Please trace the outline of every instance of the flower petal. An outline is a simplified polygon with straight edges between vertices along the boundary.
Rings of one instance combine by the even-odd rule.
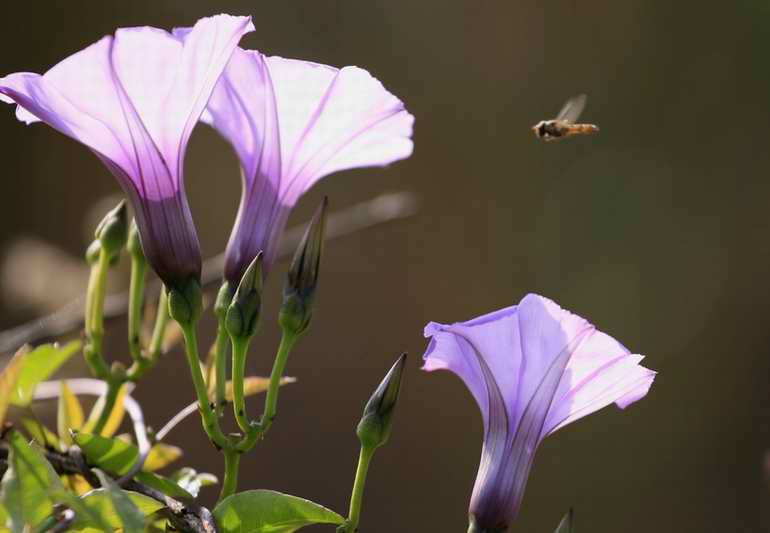
[[[268,270],[274,256],[276,242],[284,228],[289,212],[301,195],[322,177],[336,171],[356,167],[384,165],[410,155],[412,150],[411,136],[413,117],[406,112],[402,103],[364,70],[353,67],[338,69],[309,62],[264,56],[257,51],[239,51],[234,53],[210,101],[202,120],[212,125],[232,144],[240,160],[244,179],[242,203],[227,250],[226,278],[236,283],[248,263],[261,249],[264,253],[264,266]],[[183,28],[175,33],[181,39],[189,38]]]

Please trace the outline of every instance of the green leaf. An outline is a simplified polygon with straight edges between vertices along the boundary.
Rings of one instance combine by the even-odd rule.
[[[102,516],[97,510],[91,508],[85,504],[84,500],[65,490],[51,492],[54,499],[64,504],[75,512],[75,520],[68,530],[81,530],[80,527],[84,527],[83,531],[89,531],[89,533],[95,533],[109,531],[114,529]]]
[[[52,448],[58,450],[61,448],[58,436],[48,429],[41,423],[31,418],[23,418],[21,421],[24,427],[28,433],[40,446]]]
[[[57,421],[57,430],[62,441],[68,445],[72,445],[72,439],[70,430],[78,430],[82,427],[84,420],[84,413],[79,401],[64,380],[61,383],[61,393],[58,404]]]
[[[571,508],[564,516],[556,530],[555,533],[574,533],[574,527],[573,523],[574,517],[574,510]]]
[[[69,358],[81,349],[81,341],[73,341],[63,346],[56,344],[44,344],[24,354],[24,365],[13,395],[10,400],[12,404],[19,406],[28,406],[32,399],[32,395],[37,384],[47,379],[66,362]]]
[[[9,440],[10,447],[8,461],[9,466],[0,484],[0,501],[9,514],[10,529],[15,533],[23,531],[26,524],[35,526],[52,513],[54,502],[50,496],[52,490],[63,490],[63,485],[58,475],[39,450],[28,443],[21,433],[12,430]]]
[[[178,447],[159,442],[152,447],[146,459],[143,470],[148,471],[155,471],[160,469],[175,461],[182,456],[182,450]]]
[[[124,533],[142,533],[144,530],[144,515],[129,497],[127,493],[120,488],[110,477],[100,470],[96,469],[95,472],[111,503],[115,514],[119,520],[119,524],[122,526]]]
[[[126,474],[136,462],[139,456],[138,448],[132,444],[120,439],[104,437],[82,432],[76,432],[73,438],[74,442],[80,447],[89,463],[98,467],[112,474],[120,476]]]
[[[74,435],[74,441],[82,450],[89,463],[98,467],[114,475],[119,476],[126,474],[136,462],[139,456],[138,448],[133,444],[118,438],[111,438],[79,432]],[[134,477],[139,481],[173,497],[193,499],[193,496],[170,479],[148,472],[140,472]]]
[[[291,533],[305,526],[313,524],[333,524],[338,525],[344,523],[344,518],[335,512],[308,500],[268,490],[254,490],[238,493],[226,498],[216,506],[213,512],[216,522],[222,533]]]
[[[194,499],[193,495],[188,492],[174,481],[170,479],[151,472],[139,472],[135,477],[136,480],[148,486],[175,498],[190,499],[190,500]]]
[[[105,530],[113,530],[122,527],[122,523],[107,492],[104,488],[91,490],[79,500],[88,508],[91,514],[95,514],[99,517],[100,523],[96,523],[87,517],[81,520],[79,515],[72,527],[74,531]],[[125,491],[125,493],[142,515],[146,517],[163,508],[162,504],[151,498],[135,492]]]
[[[3,423],[13,392],[17,385],[20,374],[23,369],[24,357],[26,354],[26,348],[22,347],[13,357],[0,374],[0,427]]]

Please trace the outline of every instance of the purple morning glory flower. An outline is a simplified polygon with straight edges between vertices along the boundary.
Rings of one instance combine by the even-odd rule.
[[[470,504],[471,532],[504,532],[518,514],[528,476],[537,447],[544,438],[568,424],[612,403],[624,408],[647,394],[656,373],[639,364],[644,357],[630,352],[613,338],[597,330],[586,320],[561,308],[554,302],[541,296],[529,294],[518,304],[466,322],[449,325],[430,323],[425,327],[425,336],[431,339],[424,357],[424,370],[448,369],[462,379],[479,405],[484,423],[484,439],[480,464]]]
[[[265,56],[259,52],[238,49],[234,53],[208,104],[202,120],[212,125],[233,147],[240,161],[243,181],[241,204],[227,248],[225,274],[227,280],[237,285],[245,269],[259,251],[263,251],[265,272],[269,269],[290,211],[303,193],[324,176],[340,170],[369,166],[383,166],[412,154],[412,118],[402,103],[365,70],[355,67],[336,68],[304,61]],[[188,38],[186,28],[175,31],[182,40]]]
[[[18,104],[17,117],[28,124],[41,121],[90,148],[113,173],[133,205],[144,251],[150,264],[165,283],[172,285],[200,277],[201,263],[200,247],[184,190],[183,177],[184,155],[189,138],[221,74],[243,34],[253,30],[250,18],[220,15],[198,20],[183,44],[166,31],[150,27],[124,28],[65,59],[44,74],[16,73],[0,79],[0,100]]]

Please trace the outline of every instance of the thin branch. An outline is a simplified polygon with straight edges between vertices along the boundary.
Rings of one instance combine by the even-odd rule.
[[[336,212],[329,216],[327,231],[327,239],[338,238],[375,226],[411,216],[417,212],[417,198],[411,193],[403,191],[384,194]],[[80,329],[83,324],[84,297],[79,297],[52,314],[0,332],[0,353],[12,352],[25,343],[38,343],[44,340],[62,336]],[[220,254],[204,261],[202,280],[204,288],[213,288],[221,280],[224,266],[224,254]],[[119,318],[127,313],[128,292],[107,295],[104,306],[104,320]],[[291,256],[304,231],[304,227],[295,227],[288,230],[280,244],[277,256],[283,258]],[[156,280],[147,287],[150,294],[157,294],[160,288],[160,283]]]

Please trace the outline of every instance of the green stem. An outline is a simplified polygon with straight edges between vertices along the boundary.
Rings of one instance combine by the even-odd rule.
[[[352,489],[348,519],[346,523],[346,529],[347,533],[353,533],[357,531],[364,491],[365,483],[369,467],[375,448],[362,446],[360,451],[358,464],[353,489]]]
[[[248,429],[244,438],[236,445],[236,449],[244,453],[254,447],[257,441],[265,435],[270,428],[276,415],[278,396],[281,380],[288,358],[290,352],[300,335],[293,334],[284,330],[283,334],[271,373],[265,404],[264,411],[258,424],[253,423],[249,425]],[[234,370],[233,382],[234,394],[238,389],[235,385],[235,372]]]
[[[229,344],[229,338],[223,321],[220,319],[215,344],[215,411],[218,417],[222,417],[223,408],[226,403],[227,361]]]
[[[131,270],[129,300],[128,323],[128,338],[130,353],[134,361],[138,363],[141,367],[145,361],[142,353],[140,336],[145,282],[147,268],[147,264],[143,256],[132,256],[131,261]]]
[[[146,354],[134,362],[127,372],[128,380],[135,382],[145,375],[147,371],[154,367],[161,355],[166,328],[170,318],[168,311],[167,292],[165,287],[162,287],[159,297],[154,328],[150,342]]]
[[[107,382],[107,389],[105,397],[105,401],[96,423],[92,429],[91,432],[96,435],[100,435],[104,428],[114,408],[120,389],[123,384],[120,380],[110,379]]]
[[[245,404],[244,385],[245,363],[249,345],[249,339],[238,339],[232,338],[232,377],[233,405],[235,417],[238,424],[245,435],[252,431],[246,412]]]
[[[92,265],[86,299],[85,322],[86,345],[84,349],[84,355],[87,363],[93,375],[100,379],[108,380],[111,374],[110,370],[102,355],[102,341],[104,332],[103,325],[103,309],[106,292],[106,280],[109,267],[109,258],[106,252],[101,248],[97,262]]]
[[[222,448],[229,447],[229,441],[222,432],[218,419],[215,414],[209,401],[207,389],[201,368],[197,341],[197,337],[194,324],[190,323],[178,323],[182,329],[185,342],[187,359],[198,401],[204,429],[211,440],[217,447]]]
[[[281,340],[271,373],[269,386],[266,398],[264,412],[260,421],[260,428],[262,434],[266,433],[275,418],[277,410],[277,405],[281,379],[288,359],[289,354],[298,338],[295,334],[284,331]]]
[[[239,463],[241,455],[240,452],[230,449],[224,451],[225,467],[223,482],[218,502],[235,493],[237,487],[239,468]]]
[[[162,351],[166,328],[170,318],[168,310],[168,293],[165,285],[161,290],[157,306],[156,318],[150,344],[148,349],[150,361],[154,364],[160,356]]]

